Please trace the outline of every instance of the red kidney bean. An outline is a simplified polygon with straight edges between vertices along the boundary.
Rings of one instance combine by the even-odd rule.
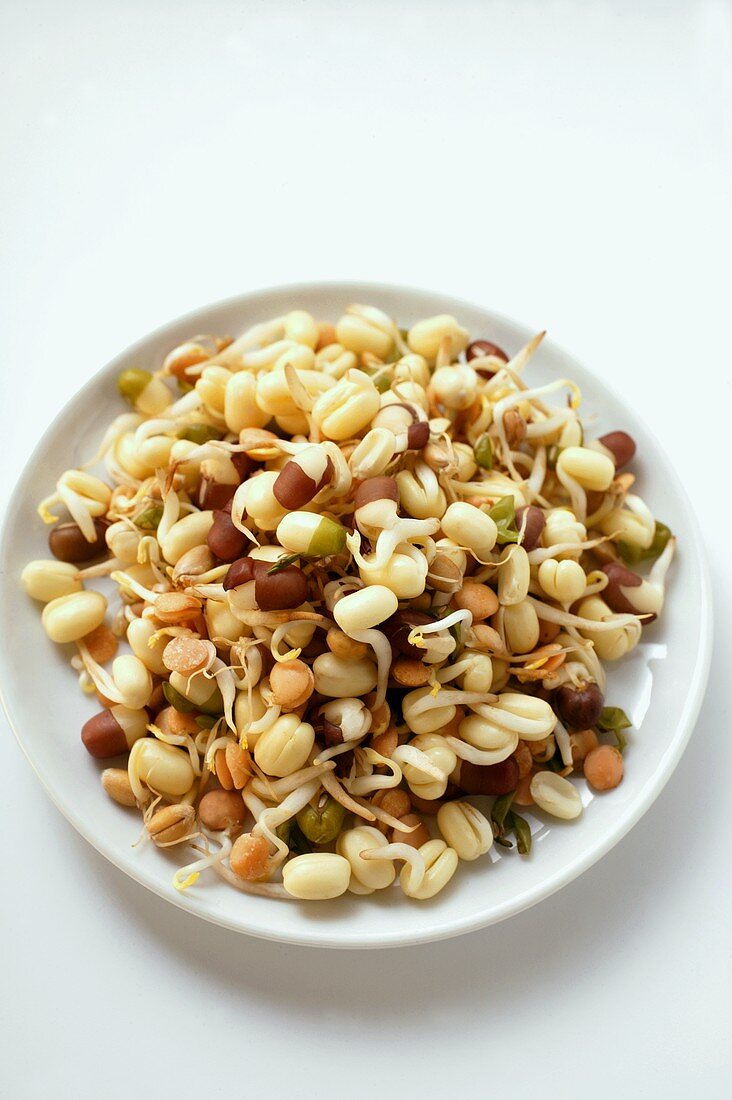
[[[477,340],[468,345],[466,352],[467,360],[470,361],[475,358],[491,356],[501,359],[505,362],[509,362],[509,356],[500,347],[489,341],[485,340]]]
[[[516,512],[516,528],[520,531],[522,527],[524,514],[528,513],[523,541],[522,545],[527,552],[535,549],[539,542],[546,522],[544,514],[540,508],[532,505],[519,508]]]
[[[108,524],[105,520],[95,518],[94,523],[97,538],[92,542],[88,541],[77,524],[72,522],[59,524],[50,532],[48,542],[51,553],[60,561],[77,564],[89,561],[108,553],[105,538],[105,534]]]
[[[560,717],[570,730],[579,730],[592,728],[600,718],[604,704],[604,697],[597,684],[593,682],[587,682],[578,688],[565,683],[554,692],[554,700]]]
[[[600,443],[612,453],[615,462],[616,470],[620,470],[631,461],[636,452],[636,444],[632,437],[627,433],[623,431],[613,431],[599,438],[598,442]]]
[[[365,480],[356,488],[354,503],[356,511],[367,504],[381,499],[398,502],[398,486],[395,478],[387,477],[373,477]]]
[[[460,789],[467,794],[479,795],[503,795],[515,790],[519,779],[519,767],[516,760],[512,755],[505,760],[494,765],[482,766],[466,761],[461,762],[459,778],[457,782]]]
[[[214,513],[213,522],[207,536],[207,545],[214,555],[222,561],[231,562],[240,557],[250,541],[248,536],[236,528],[229,513],[230,510],[219,510]]]
[[[125,733],[110,710],[104,709],[87,721],[82,728],[81,739],[87,750],[94,758],[104,759],[112,757],[128,751],[129,747]]]

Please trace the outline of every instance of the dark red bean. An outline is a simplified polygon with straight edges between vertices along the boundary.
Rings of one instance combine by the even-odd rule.
[[[88,752],[95,758],[102,759],[113,757],[128,751],[129,747],[125,733],[110,710],[104,709],[87,721],[82,728],[81,739]]]
[[[272,566],[268,563],[255,563],[255,600],[261,611],[275,611],[296,608],[307,600],[308,591],[307,578],[299,567],[291,565],[274,574],[267,572]]]
[[[201,480],[199,488],[198,499],[199,507],[204,510],[220,510],[230,504],[239,485],[231,483],[221,483],[205,476]]]
[[[250,456],[243,452],[235,452],[230,455],[231,461],[240,477],[240,481],[244,481],[249,474],[255,467],[255,462]]]
[[[232,563],[223,581],[223,588],[227,591],[249,582],[254,579],[255,567],[256,561],[250,557],[242,557]]]
[[[239,558],[251,541],[248,536],[236,528],[228,511],[220,510],[214,513],[213,523],[207,536],[207,545],[214,555],[222,561],[227,562],[232,562]]]
[[[413,450],[422,450],[429,443],[430,433],[429,423],[426,421],[418,421],[410,426],[407,431],[407,441],[408,449]]]
[[[92,543],[88,541],[77,524],[72,522],[59,524],[50,532],[48,542],[51,553],[60,561],[77,564],[93,560],[108,553],[105,537],[106,530],[108,525],[106,521],[101,519],[94,519],[96,538]]]
[[[622,469],[635,456],[636,450],[636,444],[632,437],[627,433],[623,431],[613,431],[599,438],[598,442],[600,443],[612,453],[615,462],[616,470]]]
[[[312,500],[318,491],[316,482],[294,461],[290,460],[285,465],[280,472],[273,486],[273,494],[282,507],[291,510],[297,510]]]
[[[535,549],[539,542],[546,522],[544,514],[540,508],[532,505],[525,507],[521,507],[516,512],[516,528],[520,531],[522,527],[524,514],[528,513],[523,541],[522,545],[527,552]]]
[[[408,637],[413,628],[434,621],[429,616],[419,611],[405,610],[399,610],[378,628],[385,633],[390,642],[393,652],[404,656],[421,658],[424,652],[409,642]]]
[[[395,478],[387,477],[372,477],[363,481],[356,490],[354,501],[356,511],[367,504],[379,500],[390,500],[398,503],[398,486]]]
[[[637,610],[620,588],[633,588],[642,586],[642,579],[639,575],[628,569],[619,562],[611,562],[603,565],[602,570],[608,577],[608,584],[602,593],[602,597],[614,612],[637,614]]]
[[[505,362],[509,362],[509,356],[500,347],[489,341],[485,340],[477,340],[468,345],[466,352],[467,360],[470,361],[475,358],[491,356],[501,359]]]
[[[248,557],[243,557],[234,562],[230,567],[223,582],[223,587],[227,591],[254,580],[255,584],[255,601],[260,610],[272,611],[296,608],[306,601],[308,593],[307,579],[303,571],[295,565],[291,565],[275,573],[270,573],[273,563],[262,561]]]
[[[578,688],[566,683],[558,688],[554,695],[554,699],[559,716],[568,728],[572,730],[588,729],[593,727],[600,718],[604,704],[604,697],[597,684],[593,682],[587,682]]]
[[[482,766],[466,761],[461,762],[458,786],[465,793],[475,795],[503,795],[515,790],[519,780],[519,767],[516,760],[512,755],[505,760],[494,765]]]
[[[273,494],[282,507],[291,510],[298,510],[311,501],[323,487],[331,481],[334,470],[332,460],[328,457],[323,475],[317,482],[305,472],[298,462],[296,458],[289,460],[281,470],[273,486]]]

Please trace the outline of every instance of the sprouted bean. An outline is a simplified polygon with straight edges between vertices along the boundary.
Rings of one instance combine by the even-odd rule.
[[[300,308],[257,325],[235,338],[196,335],[168,353],[161,366],[143,363],[122,372],[116,388],[131,408],[111,422],[94,460],[82,469],[62,471],[39,508],[52,554],[27,564],[20,581],[40,607],[46,635],[65,649],[82,688],[103,706],[82,728],[82,744],[102,764],[101,785],[113,802],[142,812],[145,838],[160,847],[191,850],[174,874],[174,888],[185,892],[211,871],[237,889],[275,898],[325,901],[349,892],[363,897],[398,887],[408,899],[428,899],[446,887],[460,863],[476,861],[496,844],[527,856],[542,813],[570,821],[584,812],[577,781],[596,793],[616,788],[628,763],[628,718],[619,706],[605,706],[605,663],[626,656],[661,614],[676,539],[633,489],[634,440],[620,428],[592,440],[579,412],[580,392],[569,378],[533,387],[527,377],[543,333],[511,354],[446,314],[418,320],[406,329],[373,305],[354,304],[339,318],[321,321]]]

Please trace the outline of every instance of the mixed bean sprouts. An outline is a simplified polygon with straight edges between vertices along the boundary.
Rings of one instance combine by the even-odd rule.
[[[404,330],[377,307],[352,304],[334,326],[299,309],[256,325],[235,339],[197,335],[171,351],[160,365],[123,370],[117,386],[130,407],[113,420],[88,466],[63,472],[38,512],[49,526],[51,559],[31,562],[21,576],[28,595],[43,603],[42,623],[50,639],[68,648],[81,688],[103,706],[83,725],[81,740],[92,757],[114,763],[101,772],[101,786],[116,803],[142,812],[144,839],[188,852],[174,876],[175,888],[188,891],[206,871],[242,890],[271,897],[322,900],[345,894],[369,895],[397,883],[408,898],[430,899],[447,885],[461,861],[474,861],[497,844],[529,855],[532,829],[520,809],[574,820],[583,806],[574,778],[583,776],[596,792],[615,788],[622,779],[627,717],[605,701],[605,663],[625,657],[660,613],[675,540],[634,489],[634,440],[621,429],[590,440],[579,414],[580,391],[570,378],[532,384],[529,364],[544,334],[509,353],[485,338],[473,339],[451,315],[429,317]],[[86,582],[106,577],[116,586],[113,602]]]

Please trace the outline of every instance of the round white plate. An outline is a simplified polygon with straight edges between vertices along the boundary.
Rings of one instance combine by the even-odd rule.
[[[17,486],[7,513],[0,555],[0,592],[6,627],[0,634],[0,681],[5,709],[21,746],[56,805],[83,836],[120,869],[162,897],[206,919],[248,934],[294,943],[345,948],[405,945],[456,935],[502,920],[549,896],[597,861],[635,824],[661,791],[679,760],[693,728],[706,683],[711,647],[711,602],[708,576],[696,520],[672,467],[640,417],[586,369],[546,339],[526,371],[533,384],[569,376],[582,387],[584,416],[597,413],[597,434],[617,427],[628,430],[637,442],[638,491],[679,537],[678,555],[672,567],[666,607],[660,622],[646,629],[641,643],[629,658],[610,668],[607,704],[622,706],[633,720],[624,781],[616,791],[595,798],[579,780],[585,811],[577,822],[565,823],[526,812],[534,834],[533,855],[522,859],[512,851],[461,866],[449,887],[430,902],[411,902],[397,889],[367,898],[349,896],[330,903],[285,903],[241,894],[209,873],[182,896],[170,884],[178,856],[159,852],[153,845],[132,848],[141,828],[139,816],[112,803],[99,785],[100,766],[82,747],[78,731],[96,707],[79,690],[65,654],[47,639],[41,627],[40,607],[24,595],[18,577],[28,559],[47,557],[47,529],[36,514],[36,503],[49,493],[62,470],[80,465],[94,453],[106,425],[123,409],[114,382],[125,367],[158,365],[169,348],[198,332],[236,335],[250,324],[296,307],[309,309],[317,318],[336,320],[347,303],[365,302],[379,306],[404,326],[433,313],[452,312],[474,337],[490,338],[512,354],[534,334],[527,328],[483,308],[429,292],[377,284],[337,283],[289,286],[253,293],[199,310],[148,335],[104,368],[71,400],[42,437]]]

